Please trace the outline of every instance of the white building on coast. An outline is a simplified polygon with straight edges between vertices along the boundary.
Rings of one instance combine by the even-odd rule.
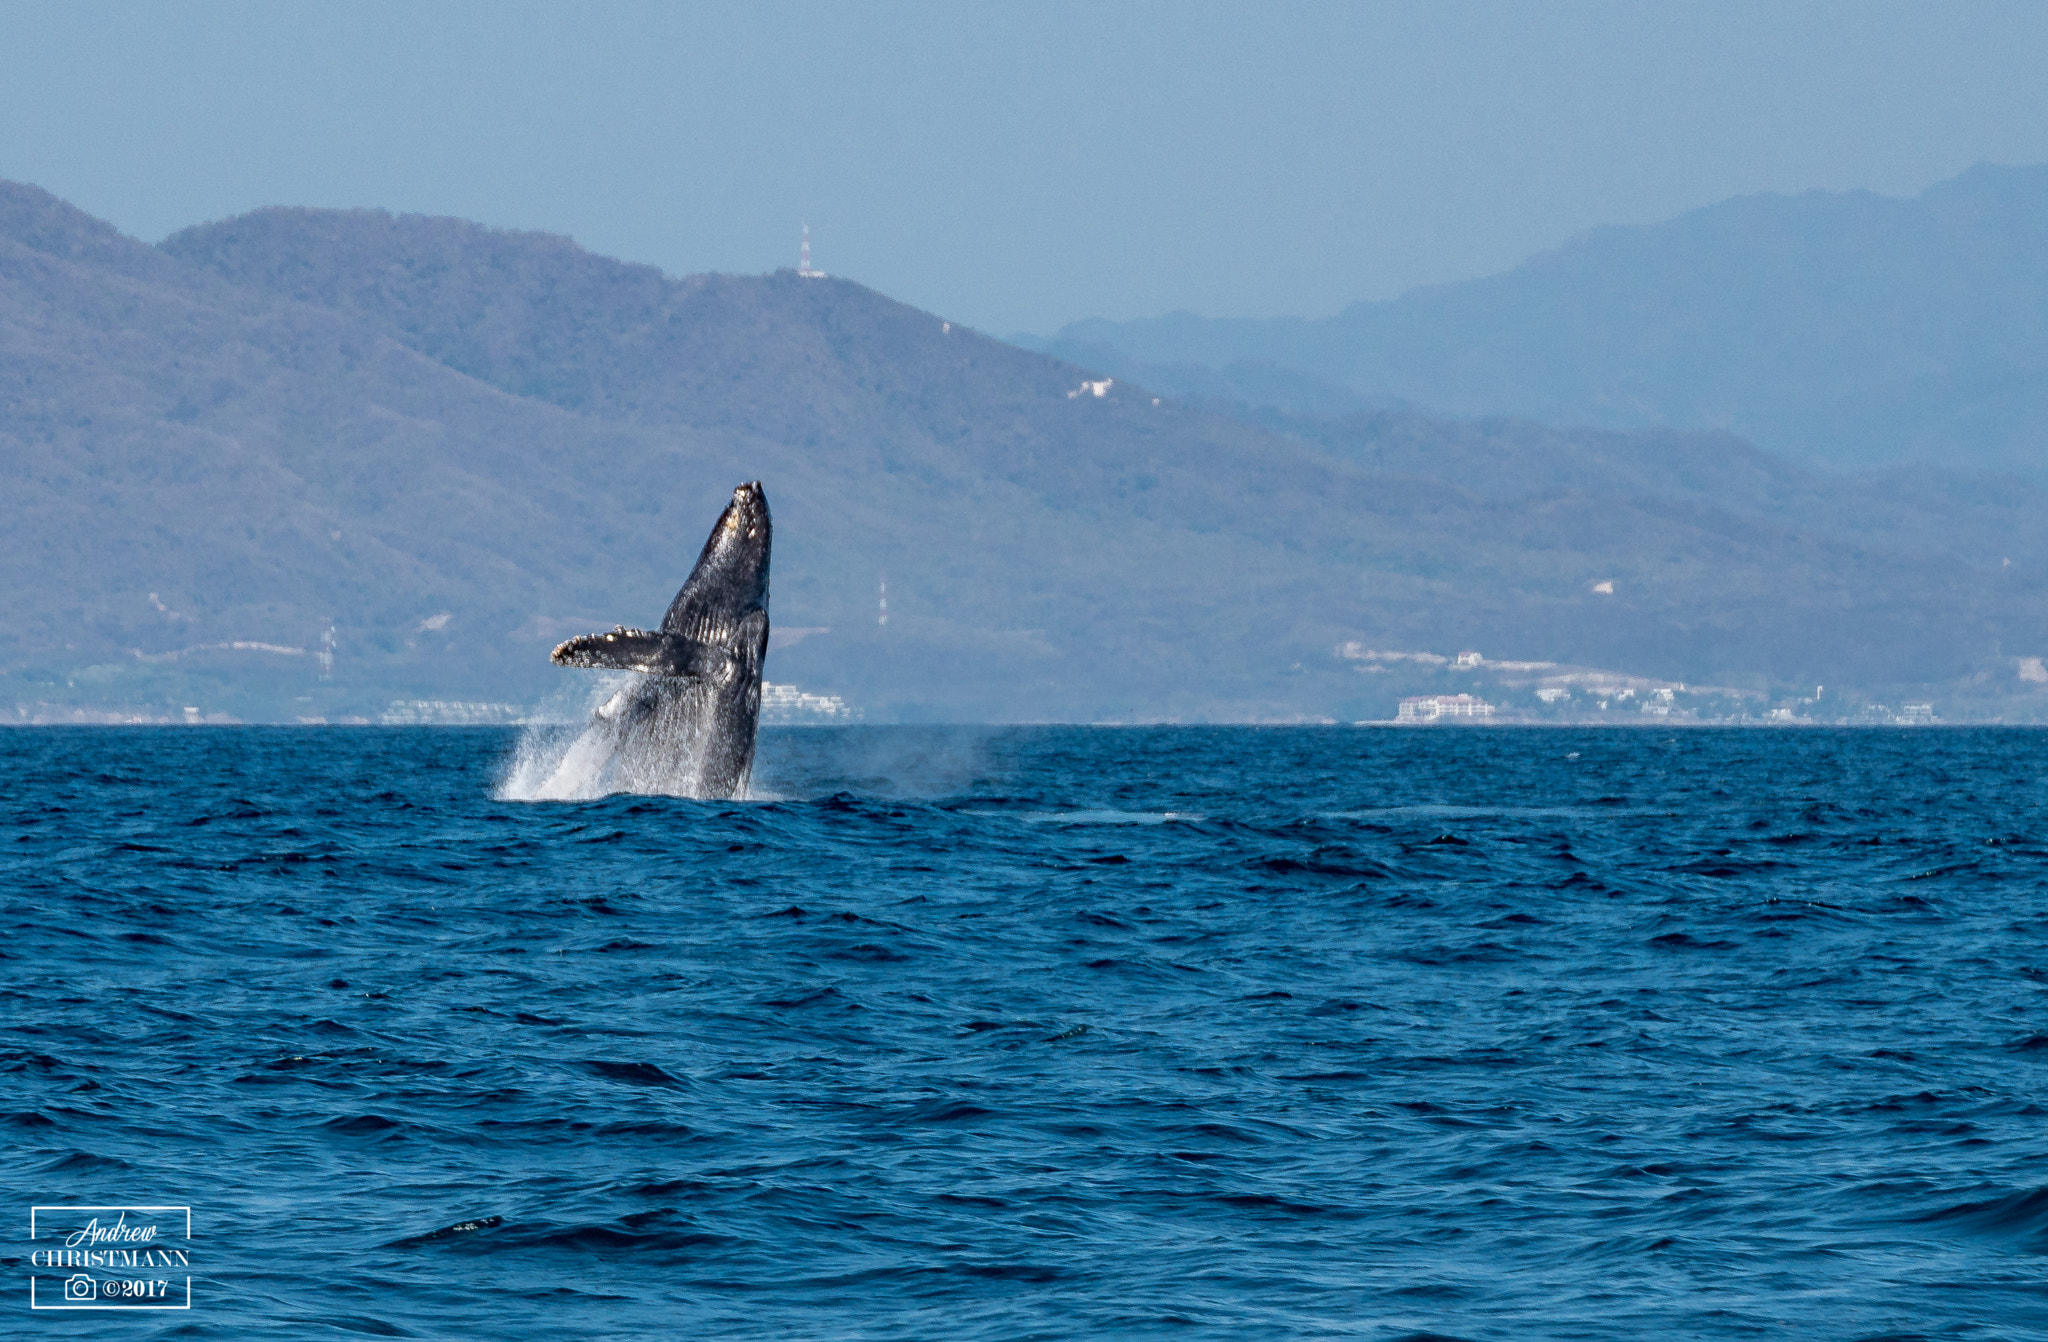
[[[1400,700],[1396,722],[1424,724],[1448,720],[1485,721],[1495,714],[1495,706],[1476,696],[1462,693],[1454,695],[1415,696]]]

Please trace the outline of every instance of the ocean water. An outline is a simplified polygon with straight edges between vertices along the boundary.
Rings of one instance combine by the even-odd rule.
[[[764,733],[757,802],[495,800],[516,745],[509,731],[426,729],[13,730],[0,734],[0,1219],[5,1329],[13,1337],[866,1338],[2012,1338],[2048,1336],[2048,737],[2035,732],[1256,729],[781,730]],[[30,1207],[190,1206],[190,1312],[30,1312]]]

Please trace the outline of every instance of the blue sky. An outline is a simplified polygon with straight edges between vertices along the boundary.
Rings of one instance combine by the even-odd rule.
[[[763,270],[794,264],[799,223],[811,221],[818,267],[994,333],[1049,330],[1082,316],[1329,314],[1350,301],[1495,271],[1593,224],[1654,220],[1737,193],[1828,188],[1911,194],[1976,162],[2048,162],[2048,4],[1272,4],[800,5],[352,3],[0,4],[0,176],[37,183],[151,242],[180,226],[269,204],[370,205],[567,233],[593,249],[682,272]]]

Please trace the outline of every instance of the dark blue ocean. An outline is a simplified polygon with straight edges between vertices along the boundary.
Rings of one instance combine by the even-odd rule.
[[[2048,735],[2014,730],[813,729],[765,732],[756,803],[494,801],[515,736],[486,729],[18,729],[0,733],[0,1212],[7,1334],[22,1337],[821,1338],[2026,1338],[2048,1333]],[[169,1314],[29,1311],[31,1206],[190,1206],[193,1309]]]

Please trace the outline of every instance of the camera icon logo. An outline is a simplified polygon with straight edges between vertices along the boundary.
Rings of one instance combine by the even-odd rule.
[[[96,1299],[97,1289],[95,1280],[86,1274],[80,1273],[65,1280],[64,1287],[64,1298],[68,1301],[88,1301]]]

